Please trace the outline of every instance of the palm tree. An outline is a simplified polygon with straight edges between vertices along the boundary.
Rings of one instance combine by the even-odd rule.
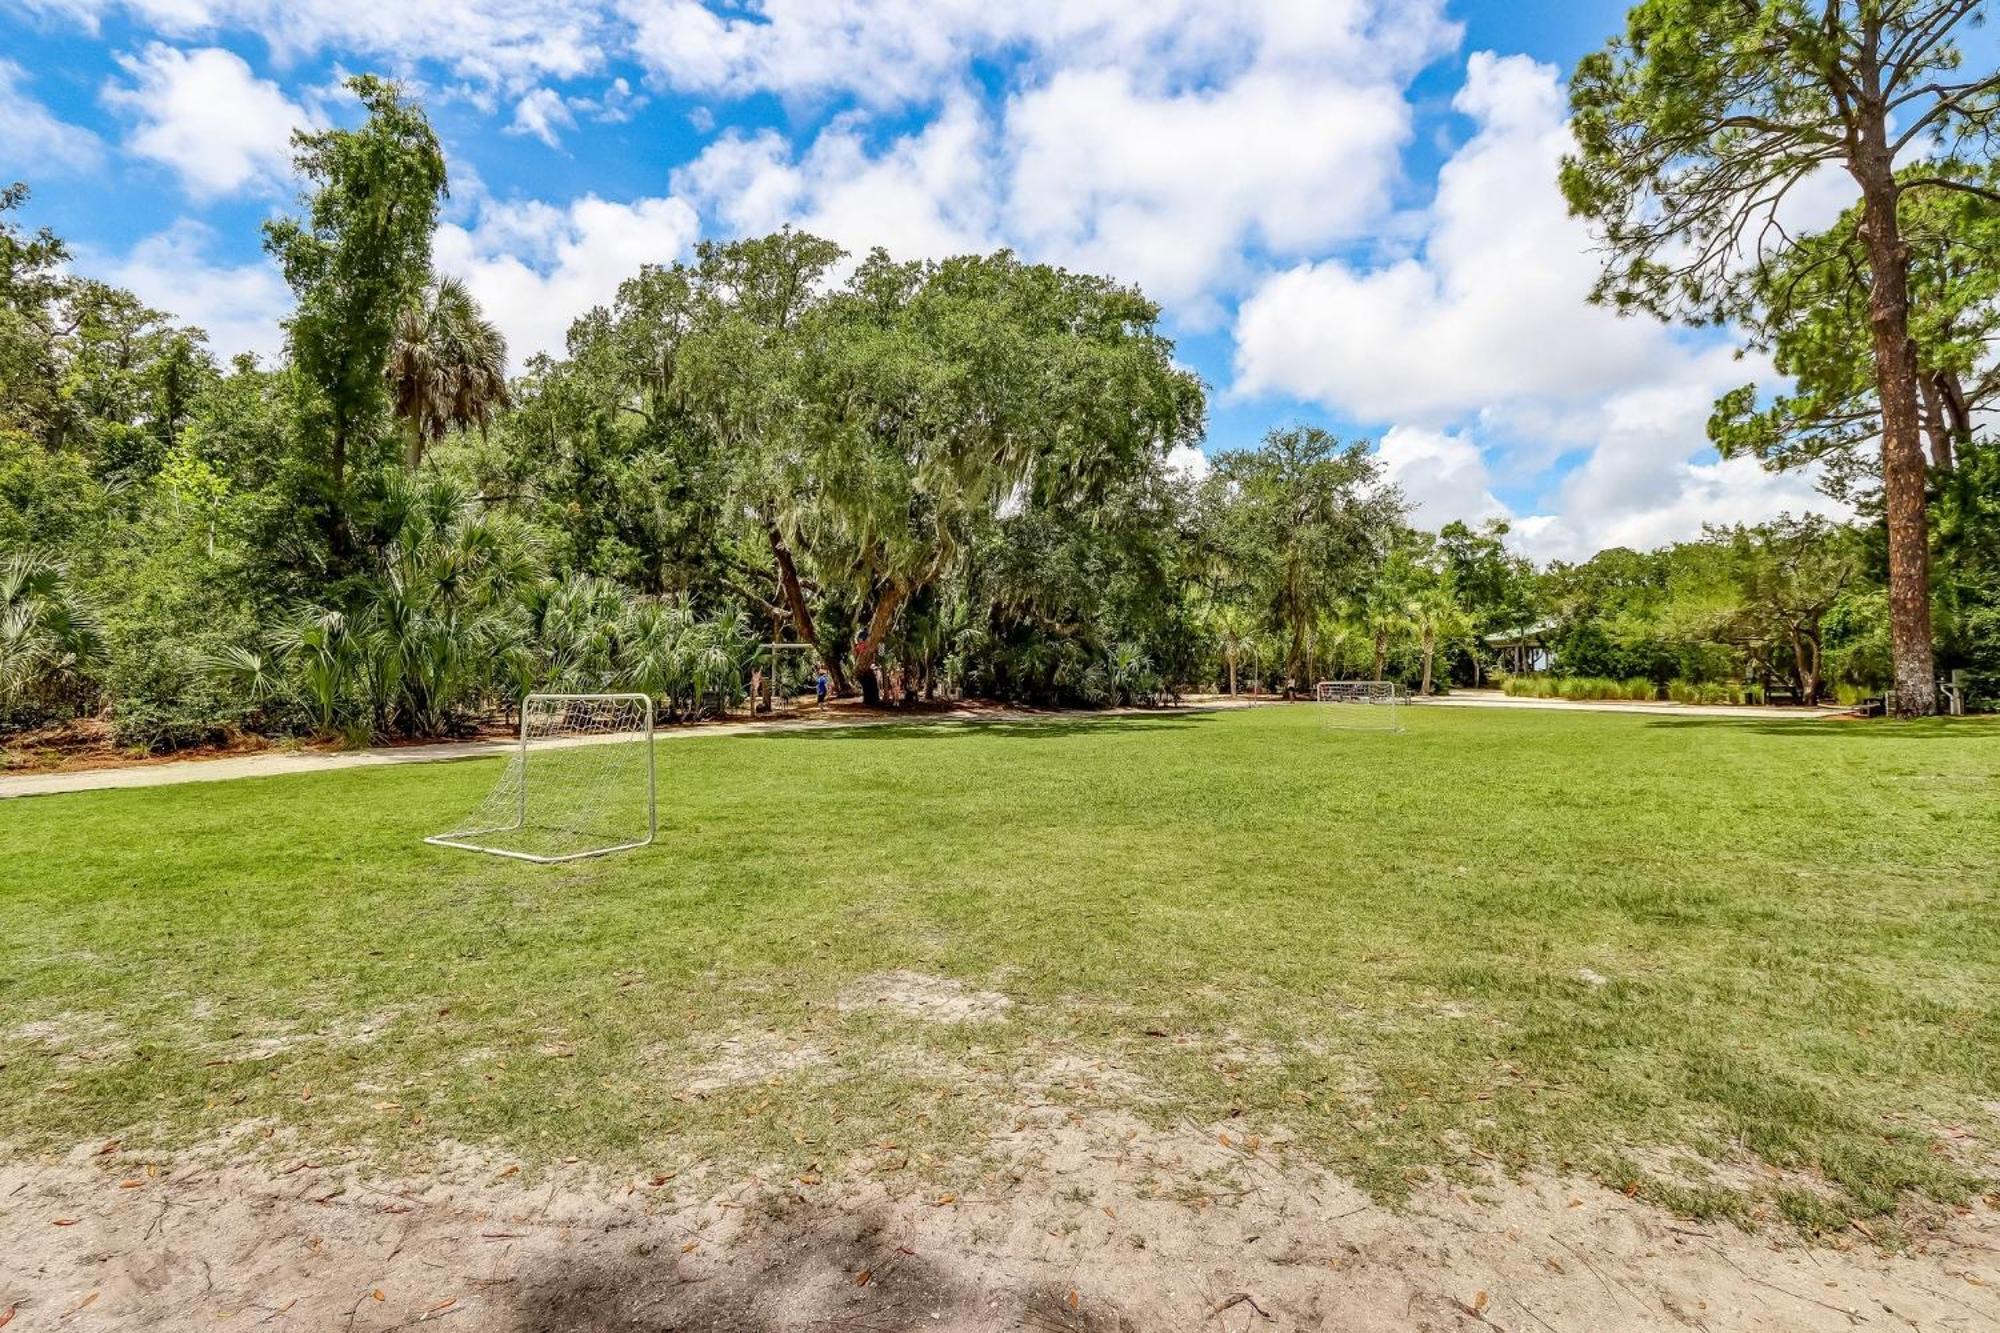
[[[1392,640],[1408,627],[1404,597],[1397,581],[1386,571],[1377,576],[1352,602],[1352,619],[1367,637],[1372,651],[1371,680],[1382,682]]]
[[[1345,679],[1357,644],[1372,641],[1371,636],[1349,615],[1344,607],[1335,607],[1322,613],[1315,625],[1314,638],[1322,669],[1330,679]]]
[[[462,281],[444,277],[429,286],[398,318],[386,365],[395,415],[404,422],[407,433],[405,463],[412,472],[420,465],[425,449],[453,429],[486,428],[496,410],[511,403],[506,380],[506,342],[498,328],[486,319]]]
[[[1433,668],[1436,651],[1440,643],[1448,643],[1470,632],[1471,623],[1457,601],[1448,583],[1439,581],[1423,587],[1412,594],[1404,609],[1403,620],[1418,637],[1422,658],[1422,675],[1421,694],[1428,696],[1433,692]]]
[[[1238,694],[1238,663],[1246,641],[1250,637],[1252,618],[1250,613],[1240,605],[1232,602],[1217,602],[1209,604],[1208,617],[1212,627],[1222,641],[1228,681],[1228,693],[1232,698]]]
[[[92,690],[91,675],[106,653],[95,617],[71,586],[65,567],[47,556],[28,551],[12,555],[0,564],[0,713],[19,705],[80,708]]]

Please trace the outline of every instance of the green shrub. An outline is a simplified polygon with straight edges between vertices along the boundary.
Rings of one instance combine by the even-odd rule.
[[[1514,697],[1555,698],[1578,701],[1650,701],[1657,698],[1657,688],[1648,678],[1636,677],[1621,680],[1595,676],[1527,676],[1504,678],[1501,683],[1502,692]]]
[[[122,645],[115,652],[106,679],[115,702],[110,715],[117,744],[158,752],[226,741],[248,723],[252,710],[250,703],[207,668],[205,650],[194,641],[153,641],[143,644]]]
[[[1687,704],[1716,705],[1760,704],[1764,701],[1761,686],[1721,681],[1694,682],[1685,680],[1675,680],[1668,685],[1668,697],[1675,702]]]

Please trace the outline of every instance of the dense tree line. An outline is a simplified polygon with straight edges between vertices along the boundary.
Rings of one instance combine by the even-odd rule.
[[[700,246],[691,260],[645,267],[510,381],[504,342],[463,286],[432,274],[429,246],[447,176],[429,122],[394,85],[361,77],[361,123],[298,136],[299,210],[265,227],[265,243],[297,297],[278,364],[216,360],[202,331],[70,269],[62,240],[19,223],[25,188],[0,192],[0,727],[13,732],[100,716],[125,744],[167,749],[247,731],[348,736],[447,735],[506,712],[530,689],[644,689],[674,718],[741,705],[767,642],[805,644],[838,693],[893,704],[957,693],[1054,705],[1146,702],[1193,690],[1286,691],[1329,677],[1395,678],[1420,691],[1486,683],[1508,663],[1494,643],[1530,630],[1553,651],[1553,677],[1647,693],[1809,697],[1882,688],[1898,671],[1892,528],[1856,455],[1873,409],[1848,286],[1785,282],[1800,311],[1767,334],[1799,388],[1774,404],[1735,394],[1717,406],[1724,449],[1851,460],[1830,473],[1862,506],[1857,525],[1789,518],[1651,552],[1606,551],[1584,563],[1531,567],[1498,524],[1419,531],[1368,447],[1307,426],[1284,427],[1193,476],[1167,460],[1204,436],[1204,387],[1175,362],[1155,305],[1133,288],[996,253],[922,262],[856,255],[799,231]],[[1912,284],[1939,467],[1925,504],[1939,660],[2000,680],[2000,452],[1976,427],[1992,386],[1989,273],[1959,252],[1993,230],[1977,195],[1956,193]],[[1851,247],[1852,216],[1812,246]]]

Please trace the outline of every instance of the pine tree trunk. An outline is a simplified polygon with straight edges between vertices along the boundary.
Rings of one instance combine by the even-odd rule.
[[[1896,213],[1897,190],[1885,127],[1879,119],[1863,127],[1862,143],[1853,171],[1864,192],[1863,229],[1870,265],[1869,315],[1882,424],[1882,468],[1888,540],[1891,645],[1895,682],[1894,712],[1904,718],[1935,712],[1936,698],[1929,585],[1926,497],[1927,470],[1921,432],[1915,351],[1909,331],[1908,251],[1901,238]]]

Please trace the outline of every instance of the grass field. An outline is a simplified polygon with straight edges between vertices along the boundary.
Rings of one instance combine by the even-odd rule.
[[[662,742],[660,843],[623,856],[544,868],[423,845],[482,795],[498,768],[480,761],[0,802],[0,1143],[42,1152],[107,1137],[173,1149],[257,1119],[406,1164],[461,1144],[535,1165],[575,1157],[616,1169],[672,1170],[696,1159],[814,1176],[892,1140],[916,1179],[943,1187],[974,1172],[997,1119],[1030,1099],[1279,1139],[1393,1200],[1423,1178],[1491,1168],[1580,1170],[1695,1215],[1785,1214],[1809,1230],[1982,1189],[2000,1118],[2000,726],[1745,722],[1523,711],[1411,710],[1406,734],[1328,729],[1310,705],[1213,714],[847,729]]]

